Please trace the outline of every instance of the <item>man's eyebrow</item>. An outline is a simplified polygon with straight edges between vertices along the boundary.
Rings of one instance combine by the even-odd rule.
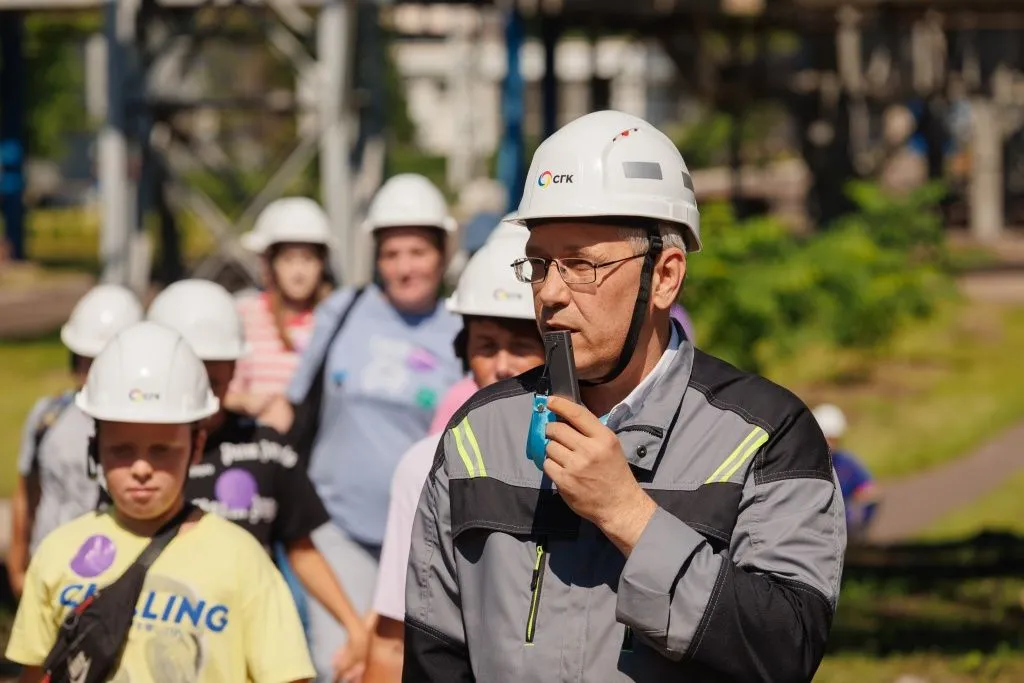
[[[594,254],[596,248],[598,253],[601,251],[593,244],[574,244],[570,243],[562,246],[559,250],[564,255],[563,258],[569,258],[579,256],[581,257]],[[530,256],[539,256],[550,257],[549,252],[540,248],[527,246],[526,253]]]

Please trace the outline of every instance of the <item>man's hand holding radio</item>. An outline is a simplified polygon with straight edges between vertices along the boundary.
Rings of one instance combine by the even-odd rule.
[[[559,417],[559,421],[548,424],[546,433],[550,441],[547,447],[544,471],[557,487],[559,494],[576,514],[593,522],[628,558],[658,506],[636,482],[616,435],[584,406],[558,396],[548,398],[548,409]]]

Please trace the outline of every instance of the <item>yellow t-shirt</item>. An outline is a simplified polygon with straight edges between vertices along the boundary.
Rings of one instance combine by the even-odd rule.
[[[315,678],[298,613],[284,580],[264,550],[246,530],[209,513],[179,534],[164,550],[148,572],[118,671],[110,680],[119,683],[222,683],[250,681],[257,683],[280,683]],[[27,666],[41,666],[54,643],[60,626],[68,611],[98,589],[118,579],[150,541],[121,528],[109,513],[92,512],[49,533],[32,559],[5,656]]]

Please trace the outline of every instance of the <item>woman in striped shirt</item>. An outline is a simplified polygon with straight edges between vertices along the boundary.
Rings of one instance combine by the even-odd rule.
[[[317,203],[305,197],[290,197],[274,201],[265,208],[256,221],[253,231],[242,237],[244,247],[263,255],[267,286],[265,291],[241,298],[238,305],[243,322],[249,352],[238,364],[226,402],[228,409],[255,417],[259,416],[274,397],[284,394],[297,366],[300,355],[311,337],[314,325],[313,309],[334,289],[328,268],[328,252],[332,242],[328,217]]]

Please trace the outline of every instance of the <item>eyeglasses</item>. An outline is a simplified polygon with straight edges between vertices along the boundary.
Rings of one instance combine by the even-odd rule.
[[[521,258],[511,263],[517,279],[524,283],[535,284],[542,283],[545,279],[552,263],[556,265],[561,277],[566,284],[587,284],[597,282],[597,269],[607,267],[646,256],[646,252],[627,257],[598,264],[579,258],[551,259],[536,257]]]

